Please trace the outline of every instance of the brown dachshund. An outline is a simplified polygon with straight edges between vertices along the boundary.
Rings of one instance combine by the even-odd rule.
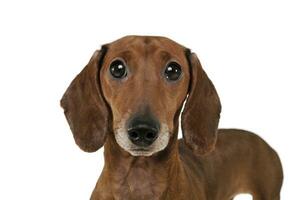
[[[221,110],[220,100],[214,87],[204,71],[196,55],[186,48],[169,39],[162,37],[138,36],[127,36],[105,46],[95,52],[88,64],[78,76],[74,79],[61,100],[61,106],[65,109],[65,114],[76,142],[81,149],[88,152],[93,152],[104,146],[104,152],[105,164],[101,175],[92,194],[91,199],[148,199],[223,200],[230,200],[240,193],[251,193],[254,200],[279,200],[283,176],[281,164],[276,152],[264,141],[256,135],[247,131],[232,129],[217,129]],[[178,133],[179,117],[185,100],[186,102],[181,116],[183,139],[177,140]]]

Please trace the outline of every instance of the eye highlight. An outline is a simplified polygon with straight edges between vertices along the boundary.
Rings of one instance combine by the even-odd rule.
[[[122,60],[116,59],[118,60],[113,61],[110,65],[110,72],[113,77],[119,79],[125,78],[127,75],[127,73],[126,66]]]
[[[182,72],[181,70],[181,66],[177,63],[175,62],[171,62],[167,64],[165,69],[164,74],[165,78],[170,81],[175,81],[179,79]]]

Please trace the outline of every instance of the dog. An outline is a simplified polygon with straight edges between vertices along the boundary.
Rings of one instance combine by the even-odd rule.
[[[147,36],[127,36],[105,45],[94,53],[88,64],[74,79],[61,99],[61,104],[77,145],[84,151],[93,152],[104,146],[104,156],[105,162],[103,170],[91,196],[92,200],[126,199],[201,200],[230,200],[240,193],[250,193],[255,200],[279,200],[283,177],[281,162],[276,152],[260,137],[250,132],[237,129],[218,129],[221,107],[220,100],[214,86],[203,69],[195,53],[181,45],[165,37]],[[183,139],[177,140],[180,112],[183,135]]]

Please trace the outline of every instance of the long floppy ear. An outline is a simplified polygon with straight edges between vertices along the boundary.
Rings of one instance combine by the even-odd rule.
[[[108,132],[110,120],[109,115],[109,110],[102,95],[101,87],[99,79],[100,68],[106,51],[105,47],[101,48],[103,49],[95,51],[95,52],[87,65],[76,77],[71,83],[61,100],[61,105],[63,109],[76,143],[82,150],[89,152],[94,152],[103,146]]]
[[[183,135],[185,143],[195,152],[199,154],[203,154],[209,152],[214,149],[216,141],[216,137],[219,118],[221,110],[221,106],[219,98],[214,86],[203,69],[196,55],[188,50],[186,54],[190,68],[190,84],[189,95],[186,102],[181,118]]]

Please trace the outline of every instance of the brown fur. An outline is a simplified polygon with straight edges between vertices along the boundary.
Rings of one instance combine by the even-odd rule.
[[[104,46],[100,51],[96,51],[88,64],[84,69],[73,81],[62,98],[61,103],[77,144],[84,150],[90,152],[95,151],[104,145],[104,153],[105,163],[104,168],[91,197],[92,200],[103,199],[171,199],[230,200],[238,193],[251,193],[256,200],[280,200],[280,191],[282,183],[282,170],[280,161],[275,151],[259,137],[247,131],[232,129],[217,129],[221,107],[218,95],[212,83],[204,71],[197,57],[186,48],[166,38],[145,36],[127,36]],[[167,124],[170,138],[166,148],[150,156],[132,156],[117,144],[115,137],[116,130],[122,120],[126,120],[139,112],[146,112],[146,110],[154,115],[159,121]],[[129,67],[129,76],[123,80],[114,80],[109,75],[109,65],[116,57],[124,59]],[[162,75],[162,71],[169,60],[175,60],[181,65],[183,73],[181,78],[176,82],[168,84]],[[187,95],[188,96],[182,116],[182,122],[183,140],[177,140],[179,114]]]

